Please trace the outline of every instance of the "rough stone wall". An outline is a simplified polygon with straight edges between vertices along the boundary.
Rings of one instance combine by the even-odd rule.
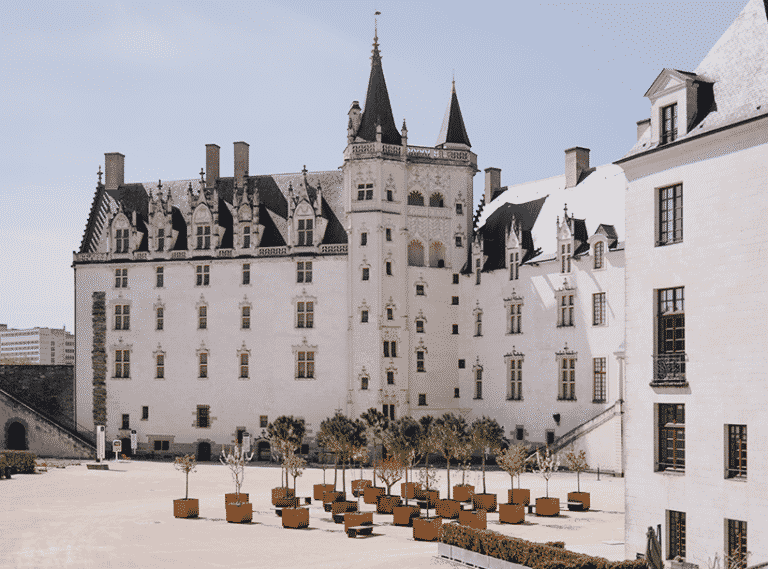
[[[0,389],[4,390],[28,405],[65,426],[74,427],[75,418],[74,401],[74,367],[70,365],[0,365]]]
[[[106,425],[107,416],[106,411],[106,351],[105,347],[106,329],[106,312],[105,301],[106,293],[102,291],[93,292],[92,316],[93,330],[93,346],[92,353],[93,375],[93,415],[94,425]]]

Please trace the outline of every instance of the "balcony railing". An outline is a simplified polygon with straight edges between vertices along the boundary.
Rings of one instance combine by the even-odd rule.
[[[654,372],[653,379],[650,385],[653,387],[687,387],[686,370],[687,355],[683,352],[659,354],[653,356],[654,366]]]
[[[326,254],[330,255],[335,254],[348,254],[348,244],[321,244],[320,247],[320,254]]]

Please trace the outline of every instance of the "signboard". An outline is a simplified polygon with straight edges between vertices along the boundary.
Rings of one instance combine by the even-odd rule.
[[[122,444],[121,440],[117,439],[116,439],[112,441],[113,448],[113,452],[119,453],[122,449]]]
[[[244,431],[243,435],[242,444],[243,452],[246,453],[250,452],[251,446],[251,437],[249,433]]]
[[[137,447],[137,435],[136,430],[132,430],[131,433],[130,438],[131,448],[133,453],[135,454]]]
[[[96,434],[97,460],[100,461],[105,458],[105,426],[99,424],[96,428]]]

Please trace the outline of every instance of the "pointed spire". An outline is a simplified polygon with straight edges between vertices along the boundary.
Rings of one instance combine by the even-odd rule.
[[[402,145],[401,135],[397,130],[392,111],[383,71],[378,45],[377,27],[376,26],[371,60],[372,64],[365,104],[361,121],[356,136],[371,142],[376,141],[377,125],[381,126],[382,143]]]
[[[436,147],[449,143],[463,144],[471,148],[471,145],[466,130],[460,109],[455,87],[455,77],[452,81],[451,100],[445,114],[444,119],[437,142]]]

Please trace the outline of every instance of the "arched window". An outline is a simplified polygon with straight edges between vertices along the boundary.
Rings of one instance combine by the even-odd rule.
[[[408,266],[424,266],[424,247],[422,243],[417,240],[414,240],[409,243],[408,248]]]
[[[445,258],[445,247],[442,243],[438,242],[433,242],[430,244],[430,248],[429,267],[443,267]]]
[[[444,200],[443,196],[439,192],[435,192],[430,196],[429,205],[431,207],[444,207]]]
[[[408,197],[408,205],[424,206],[424,199],[422,194],[417,191],[411,191]]]

